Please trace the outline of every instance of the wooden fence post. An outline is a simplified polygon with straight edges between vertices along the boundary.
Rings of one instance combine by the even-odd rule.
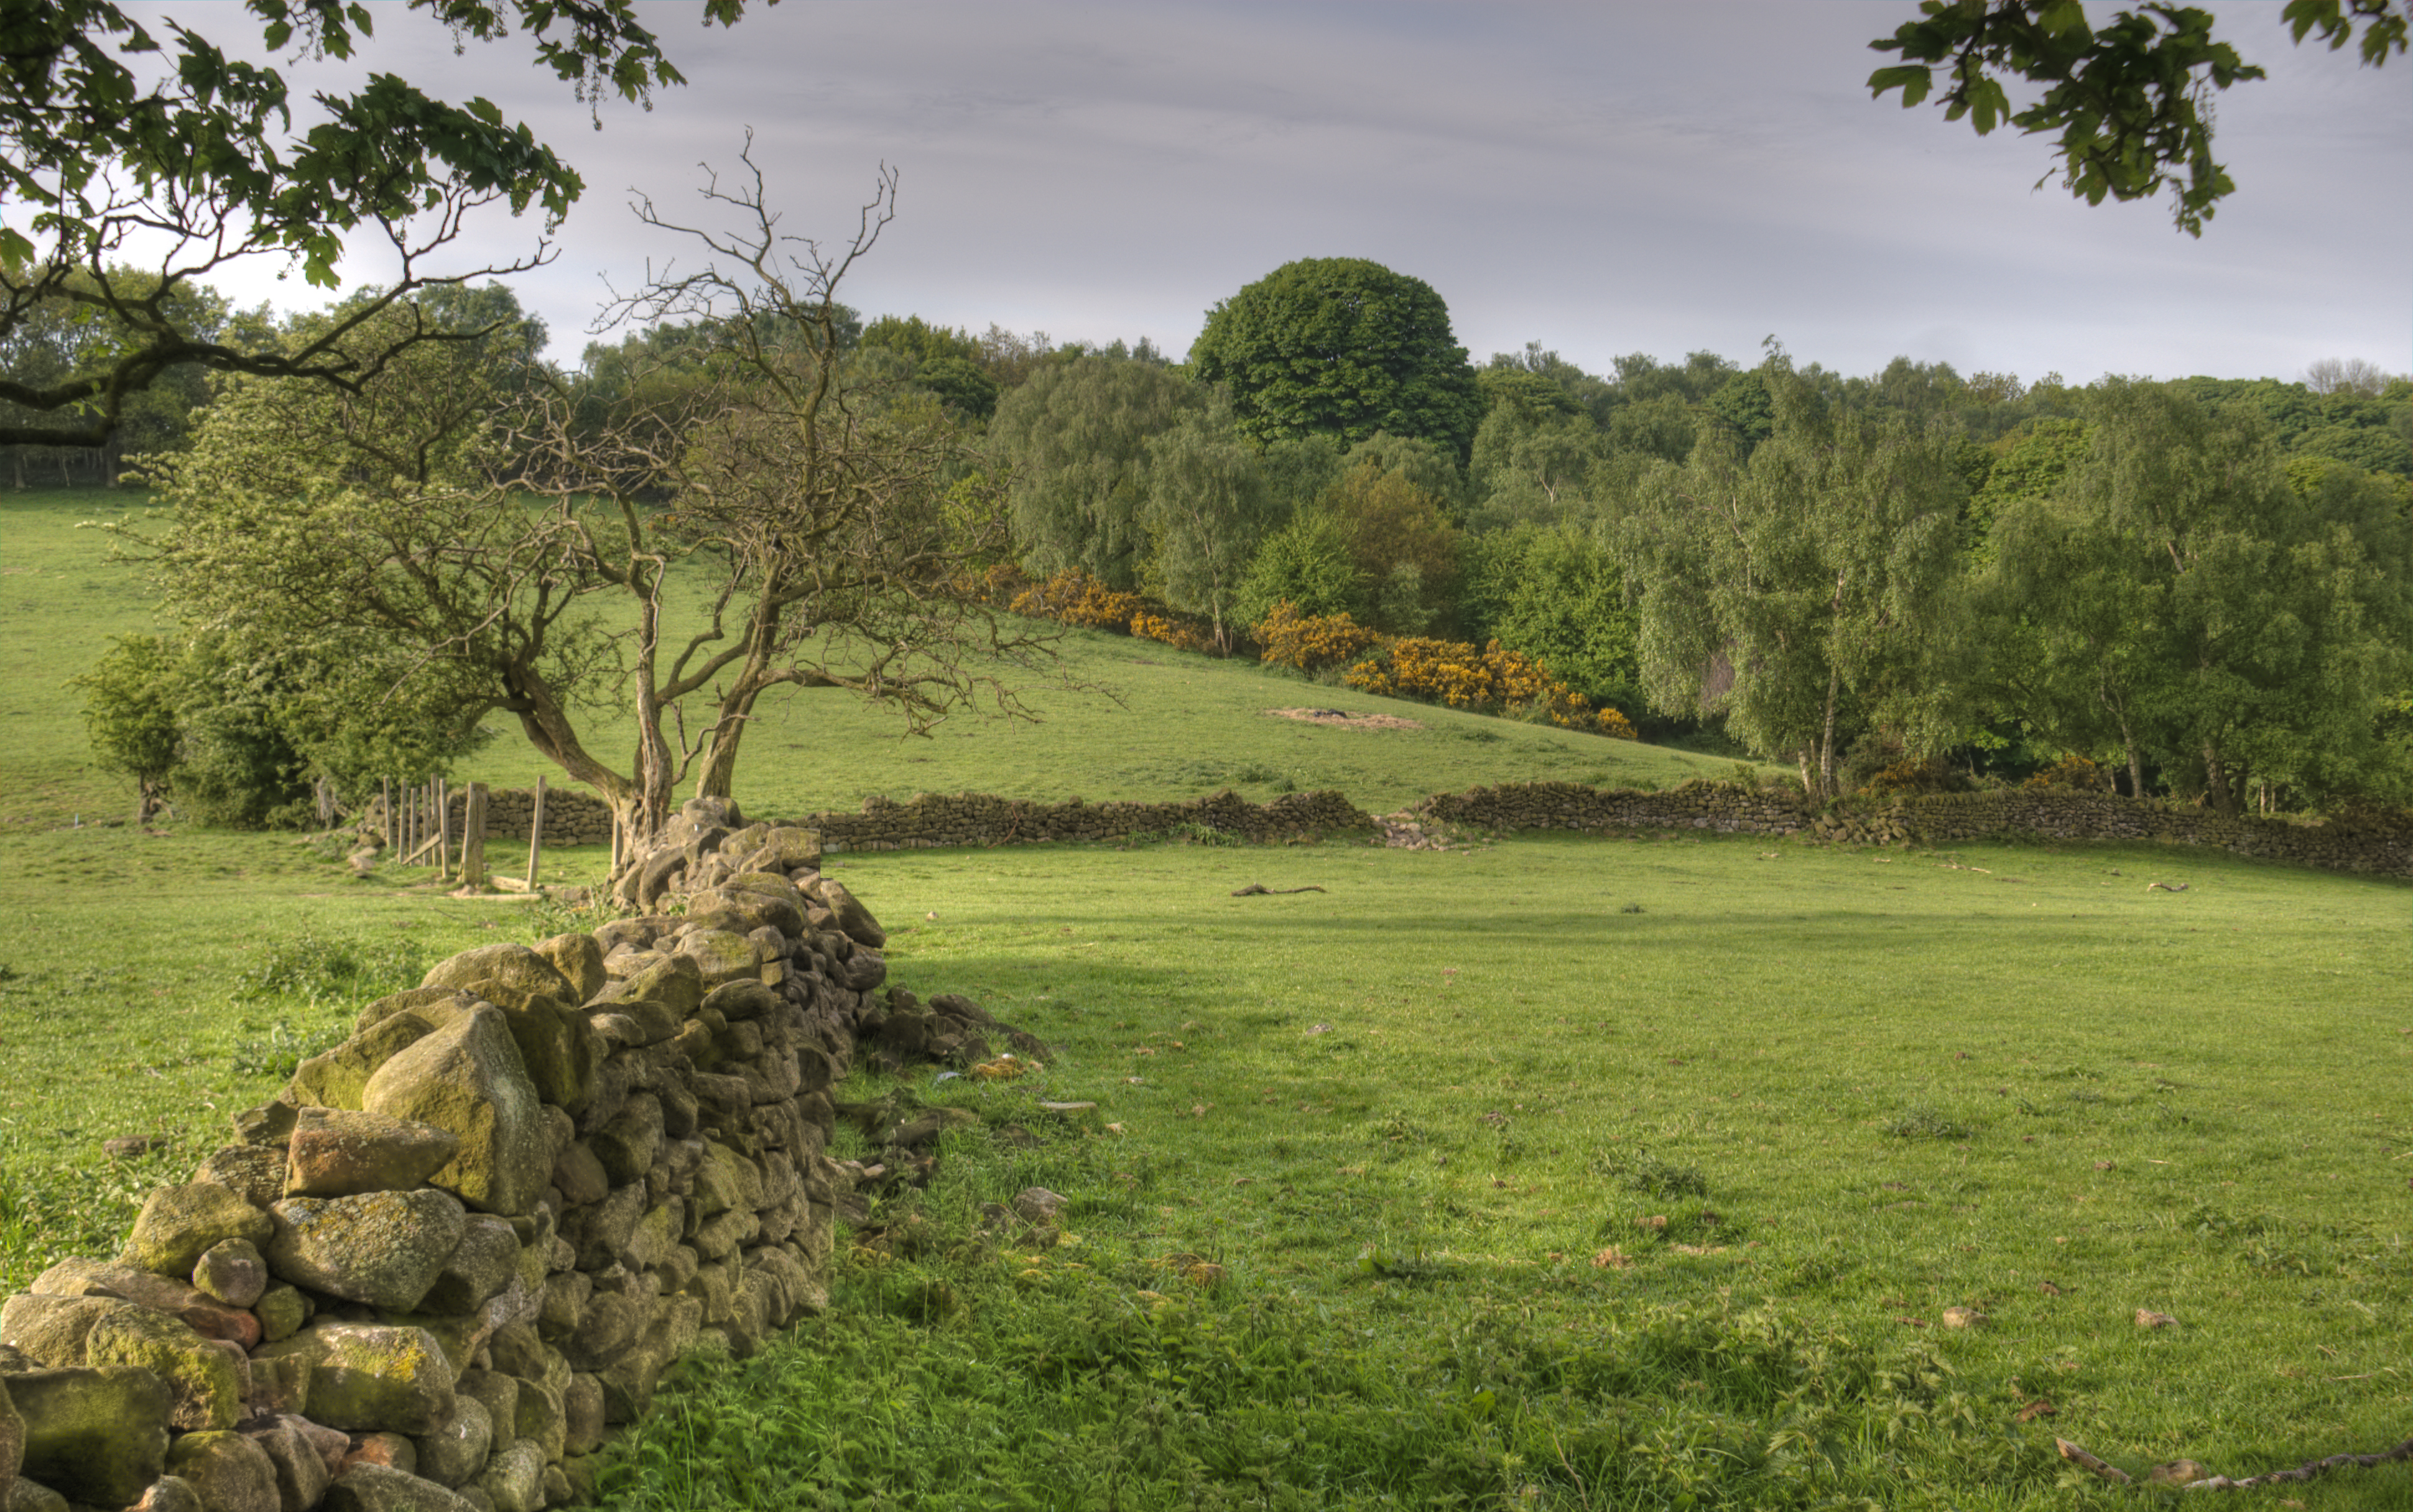
[[[536,782],[533,797],[530,847],[528,856],[526,878],[527,888],[532,894],[538,889],[545,809],[546,785],[544,776],[540,774]]]
[[[393,852],[398,844],[395,829],[391,778],[380,777],[380,808],[387,847],[390,854]]]
[[[432,780],[437,841],[435,859],[438,881],[450,880],[451,873],[451,844],[449,785],[442,777]]]
[[[468,787],[466,795],[461,856],[461,880],[465,887],[473,888],[481,887],[485,881],[484,839],[488,790],[486,785],[473,782]]]

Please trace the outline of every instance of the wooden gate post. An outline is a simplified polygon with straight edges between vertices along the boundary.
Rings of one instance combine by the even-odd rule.
[[[527,888],[532,894],[538,889],[545,808],[546,785],[544,776],[540,774],[536,782],[533,797],[531,831],[526,877]]]
[[[482,886],[485,880],[484,844],[488,790],[485,784],[474,782],[468,785],[466,799],[461,854],[461,880],[465,887],[475,888]]]

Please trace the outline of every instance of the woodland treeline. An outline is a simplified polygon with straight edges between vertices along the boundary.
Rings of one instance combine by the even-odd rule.
[[[1251,654],[1269,618],[1518,653],[1645,734],[1784,762],[1811,794],[2034,780],[2104,786],[2238,810],[2405,804],[2413,785],[2413,380],[2332,361],[2298,379],[2032,379],[1900,359],[1863,377],[1797,360],[1772,342],[1749,367],[1708,351],[1586,372],[1541,344],[1472,361],[1429,287],[1369,262],[1295,262],[1218,304],[1182,361],[1152,347],[952,329],[908,315],[864,319],[834,297],[842,264],[775,298],[633,301],[622,338],[588,345],[575,370],[544,362],[545,333],[502,286],[422,292],[413,318],[455,334],[395,368],[389,404],[324,400],[261,420],[271,382],[231,376],[154,388],[155,419],[125,439],[180,521],[146,544],[171,601],[212,632],[118,651],[88,678],[103,753],[140,745],[162,792],[174,766],[232,822],[269,822],[311,777],[437,771],[481,739],[479,720],[501,710],[571,773],[617,801],[681,781],[725,785],[755,698],[819,685],[892,697],[910,677],[847,681],[837,658],[795,662],[806,640],[870,628],[862,606],[885,592],[977,612],[1002,577],[1133,595],[1212,652]],[[283,505],[209,524],[217,499],[260,485],[262,458],[318,428],[321,473],[281,474],[296,496],[386,491],[377,520],[420,519],[437,495],[466,502],[446,529],[547,500],[560,528],[481,565],[440,540],[349,541],[356,558],[295,570],[299,524],[272,556],[258,541]],[[719,640],[633,693],[629,630],[589,613],[607,589],[659,609],[659,591],[607,561],[647,554],[714,565]],[[238,613],[244,592],[361,596],[388,571],[448,576],[457,629],[422,611]],[[680,733],[621,783],[564,732],[585,697],[634,703]],[[942,716],[978,683],[1011,706],[1010,677],[975,674],[977,641],[953,631],[925,713]],[[13,448],[25,481],[112,478],[123,459]],[[8,364],[91,361],[65,325],[4,354]],[[336,716],[364,677],[411,688],[370,722]],[[290,342],[311,321],[225,314],[229,338]],[[762,479],[815,470],[843,523]],[[246,706],[252,728],[212,742],[196,727]],[[773,423],[808,436],[806,452],[772,454],[759,440]],[[824,581],[813,554],[890,565]],[[802,541],[779,521],[800,507],[829,528]],[[671,717],[688,698],[719,698],[708,718]]]

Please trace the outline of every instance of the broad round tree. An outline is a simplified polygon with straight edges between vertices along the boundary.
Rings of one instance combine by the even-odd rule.
[[[1362,258],[1325,258],[1292,261],[1213,307],[1189,358],[1195,376],[1228,387],[1240,432],[1262,444],[1327,433],[1352,445],[1380,432],[1434,441],[1463,460],[1485,408],[1466,350],[1455,343],[1445,303],[1429,285]]]

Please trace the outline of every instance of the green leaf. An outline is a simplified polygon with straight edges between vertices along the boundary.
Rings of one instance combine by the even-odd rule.
[[[1874,71],[1867,81],[1873,97],[1880,97],[1888,90],[1898,88],[1903,91],[1902,105],[1906,110],[1923,102],[1932,89],[1932,70],[1928,66],[1914,65],[1886,66]]]

